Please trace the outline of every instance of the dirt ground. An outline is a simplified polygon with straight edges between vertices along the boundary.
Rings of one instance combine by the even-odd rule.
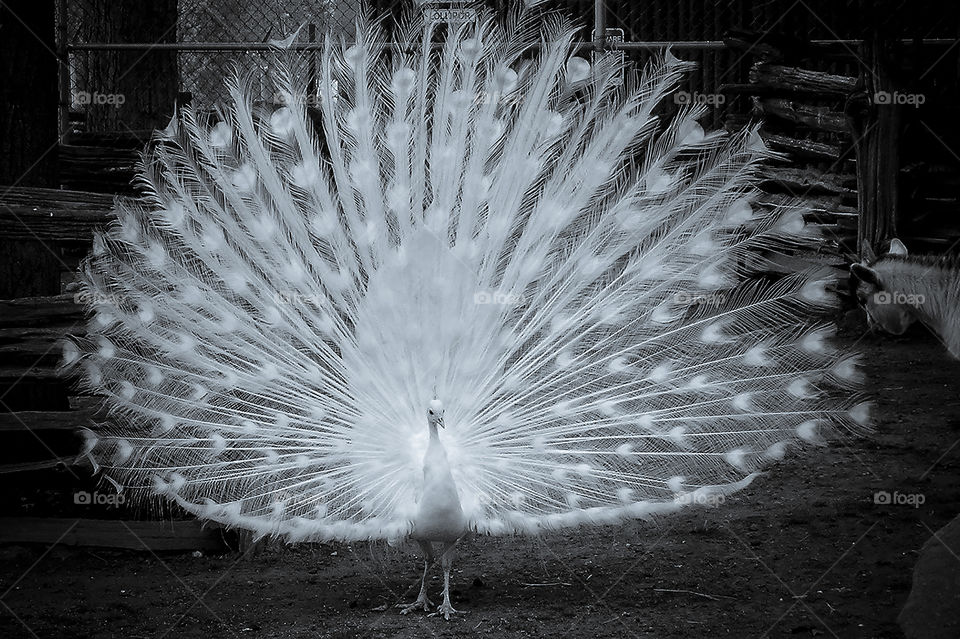
[[[895,619],[910,590],[912,569],[921,545],[960,510],[960,362],[951,361],[938,342],[919,330],[901,339],[868,335],[856,344],[866,355],[868,375],[876,395],[877,431],[870,437],[811,450],[780,463],[721,508],[694,510],[659,522],[545,535],[540,538],[476,538],[464,544],[453,575],[453,605],[467,611],[448,622],[420,614],[400,616],[393,604],[414,598],[420,567],[412,549],[363,544],[264,549],[252,556],[161,555],[54,547],[0,549],[0,637],[428,637],[495,636],[499,638],[553,636],[592,637],[902,637]],[[899,494],[892,499],[924,503],[874,504],[877,491]],[[430,596],[439,595],[443,578],[433,577]],[[859,331],[849,329],[846,341],[853,344]]]

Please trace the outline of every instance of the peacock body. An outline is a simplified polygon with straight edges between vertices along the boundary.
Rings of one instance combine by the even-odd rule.
[[[442,423],[442,403],[433,399],[429,408],[430,438],[423,461],[423,482],[418,501],[417,511],[414,517],[411,536],[420,541],[456,542],[467,531],[467,522],[464,516],[457,489],[448,461],[446,451],[438,436],[437,426]]]
[[[273,72],[282,106],[255,105],[238,77],[229,82],[231,102],[213,123],[190,107],[157,136],[141,167],[142,201],[117,205],[117,224],[99,236],[81,274],[91,311],[87,334],[67,344],[65,358],[88,388],[103,395],[114,418],[88,431],[85,452],[111,482],[137,495],[162,495],[202,518],[293,541],[403,539],[452,544],[466,532],[501,535],[649,517],[741,489],[794,444],[820,441],[833,429],[865,426],[867,408],[851,392],[859,382],[855,359],[830,348],[828,327],[816,319],[836,303],[827,279],[816,271],[758,278],[773,267],[763,254],[820,242],[794,206],[764,207],[754,201],[757,165],[769,156],[754,128],[733,135],[701,129],[702,106],[684,107],[668,121],[657,110],[691,65],[666,53],[620,87],[620,62],[602,55],[592,64],[573,52],[574,29],[561,19],[514,16],[504,25],[487,15],[475,26],[452,31],[436,49],[431,26],[407,24],[408,49],[390,54],[377,27],[363,23],[350,47],[328,40],[321,52],[317,99],[282,61]],[[313,103],[322,127],[322,144],[306,109]]]

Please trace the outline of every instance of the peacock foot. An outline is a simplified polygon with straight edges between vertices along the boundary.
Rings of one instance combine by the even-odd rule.
[[[408,604],[397,604],[397,607],[401,608],[400,614],[405,615],[414,610],[421,609],[426,612],[432,609],[434,605],[423,592],[421,594],[415,602]]]
[[[449,620],[451,614],[458,613],[462,613],[467,611],[460,611],[453,608],[449,601],[445,601],[444,603],[438,606],[436,611],[428,615],[428,617],[443,616],[445,620]]]

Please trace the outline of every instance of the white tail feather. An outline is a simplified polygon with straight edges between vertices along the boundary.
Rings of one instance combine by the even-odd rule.
[[[163,494],[198,516],[296,540],[398,538],[411,532],[428,438],[422,414],[433,397],[446,406],[443,440],[465,517],[475,531],[499,534],[647,517],[747,486],[765,460],[779,459],[793,441],[819,442],[828,425],[865,426],[867,410],[843,398],[857,378],[855,362],[831,351],[815,318],[835,302],[819,273],[793,274],[771,282],[753,277],[762,258],[753,250],[813,242],[795,208],[765,209],[752,204],[757,165],[769,155],[753,128],[733,136],[704,132],[693,109],[663,123],[656,110],[690,66],[669,54],[654,61],[622,91],[614,58],[602,56],[595,65],[571,53],[574,31],[562,23],[548,28],[535,51],[520,44],[531,24],[510,34],[486,16],[472,38],[461,30],[433,54],[426,36],[407,53],[384,56],[380,32],[363,26],[351,48],[325,42],[319,81],[323,145],[311,129],[304,86],[281,64],[274,79],[284,105],[271,111],[253,107],[240,79],[230,80],[231,103],[213,127],[193,108],[162,132],[143,165],[144,203],[120,205],[117,226],[98,238],[82,273],[93,309],[87,337],[65,349],[66,364],[82,363],[85,385],[105,395],[115,418],[86,444],[108,475],[139,492]]]

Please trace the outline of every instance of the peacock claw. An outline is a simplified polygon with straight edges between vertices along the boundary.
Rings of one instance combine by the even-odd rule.
[[[438,606],[436,611],[429,614],[428,613],[428,617],[443,616],[445,620],[449,621],[451,614],[458,613],[463,613],[467,611],[461,611],[454,609],[452,605],[448,602],[444,602],[444,603]]]
[[[397,608],[401,608],[400,614],[404,615],[408,614],[411,610],[421,609],[427,613],[434,605],[426,596],[422,596],[414,602],[410,604],[397,604]]]

